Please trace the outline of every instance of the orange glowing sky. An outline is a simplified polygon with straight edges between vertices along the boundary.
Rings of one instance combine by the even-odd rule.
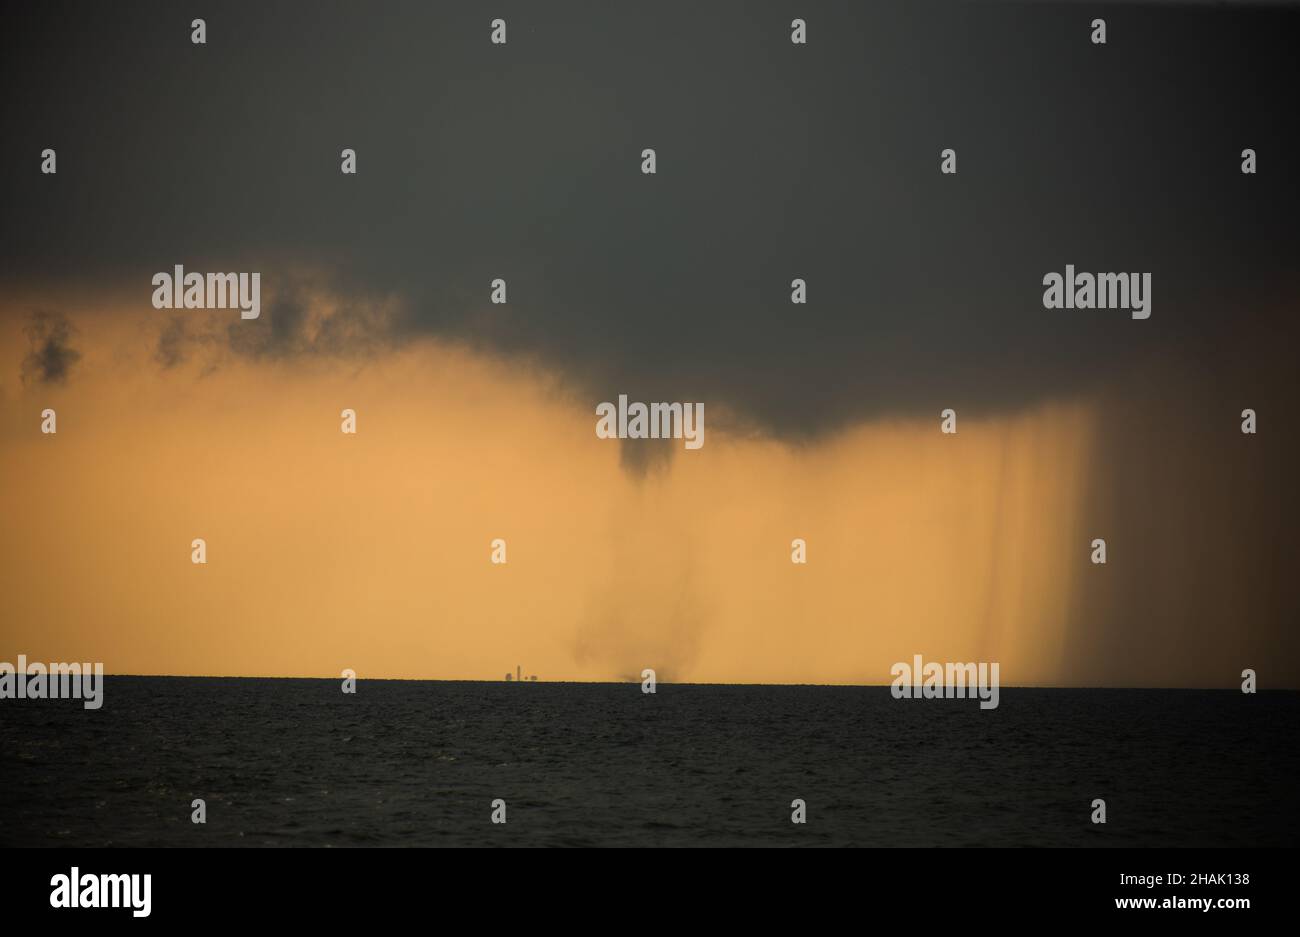
[[[731,430],[725,413],[709,408],[705,447],[690,452],[674,441],[672,458],[641,479],[620,466],[619,442],[595,438],[594,401],[570,391],[558,376],[425,338],[367,358],[203,359],[165,370],[151,359],[163,319],[139,299],[101,303],[66,295],[82,357],[67,386],[24,384],[18,377],[26,297],[0,314],[4,367],[0,387],[0,503],[6,526],[0,549],[1,659],[102,660],[110,673],[332,676],[349,667],[363,677],[499,679],[518,664],[543,680],[622,680],[653,666],[663,681],[887,684],[892,662],[998,660],[1003,684],[1064,684],[1106,678],[1073,665],[1068,638],[1090,580],[1113,570],[1090,566],[1086,497],[1097,428],[1095,400],[1056,401],[998,418],[961,417],[956,437],[939,433],[939,419],[865,423],[814,443],[792,445]],[[1148,681],[1232,685],[1236,658],[1217,672],[1218,654],[1174,661]],[[58,411],[58,435],[40,434],[40,411]],[[808,565],[790,563],[791,539],[808,541]],[[190,541],[207,539],[208,565],[190,563]],[[341,409],[357,410],[358,434],[340,433]],[[491,564],[489,543],[507,541],[508,564]],[[196,311],[227,326],[237,313]]]

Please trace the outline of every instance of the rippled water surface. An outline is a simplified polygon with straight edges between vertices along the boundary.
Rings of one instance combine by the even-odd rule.
[[[14,845],[1296,845],[1300,839],[1294,784],[1300,775],[1300,694],[1223,691],[1003,689],[998,709],[982,712],[974,700],[893,700],[887,688],[662,685],[652,697],[635,684],[500,683],[361,681],[355,697],[342,694],[337,680],[296,680],[109,677],[102,710],[86,712],[78,701],[0,700],[0,844]],[[1108,824],[1089,823],[1090,803],[1099,796],[1107,802]],[[206,799],[207,824],[191,824],[191,800]],[[794,798],[807,802],[807,825],[789,822]],[[489,822],[495,798],[506,801],[507,824]]]

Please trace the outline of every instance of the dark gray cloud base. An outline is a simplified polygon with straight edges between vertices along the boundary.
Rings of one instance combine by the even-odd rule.
[[[5,43],[4,276],[136,282],[180,262],[194,269],[257,269],[281,298],[248,333],[230,329],[235,350],[252,355],[362,352],[426,334],[464,341],[493,354],[529,356],[555,368],[591,396],[715,401],[759,430],[798,440],[869,417],[1010,409],[1079,390],[1165,349],[1214,348],[1222,333],[1279,315],[1263,303],[1296,268],[1298,195],[1291,166],[1300,141],[1282,89],[1297,87],[1296,11],[1183,8],[819,3],[501,4],[510,43],[494,48],[480,4],[384,4],[382,15],[356,4],[207,5],[208,46],[188,43],[190,13],[168,4],[16,7]],[[1136,323],[1120,312],[1042,309],[1040,279],[1070,262],[1084,269],[1153,272],[1154,316]],[[331,284],[357,300],[322,343],[303,342],[290,267],[304,261],[329,272]],[[367,296],[400,295],[407,315],[366,318]],[[508,279],[510,306],[486,312],[489,281]],[[42,147],[59,149],[58,178],[33,173]],[[1087,23],[1094,14],[1108,17],[1110,43],[1091,46]],[[1260,151],[1258,176],[1237,172],[1243,145]],[[789,44],[792,16],[809,20],[809,46]],[[360,175],[340,175],[338,152],[356,148]],[[808,280],[809,305],[789,304],[789,281]],[[939,174],[940,149],[957,149],[959,174]],[[658,175],[640,175],[639,152],[657,149]],[[171,363],[185,346],[169,331],[159,360]]]

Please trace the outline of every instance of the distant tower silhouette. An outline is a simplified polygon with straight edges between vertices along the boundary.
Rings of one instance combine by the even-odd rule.
[[[517,665],[516,676],[516,680],[522,680],[521,667],[520,665]]]

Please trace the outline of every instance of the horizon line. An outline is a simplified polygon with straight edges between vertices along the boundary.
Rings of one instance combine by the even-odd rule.
[[[579,680],[507,680],[499,678],[375,677],[362,677],[358,675],[355,679],[376,682],[478,683],[487,684],[543,683],[581,685],[635,685],[641,683],[641,679]],[[1141,690],[1240,691],[1240,687],[1228,686],[1075,685],[1034,684],[1000,684],[1000,689],[1105,690]],[[693,686],[869,688],[890,688],[894,683],[745,682],[679,681],[656,679],[656,685]],[[337,676],[182,674],[104,673],[104,677],[163,679],[260,680],[301,680],[336,681],[344,678]],[[1300,687],[1283,687],[1268,688],[1268,692],[1300,692]],[[955,687],[955,684],[940,684],[942,688]],[[1264,688],[1257,688],[1256,692],[1265,692]],[[925,684],[906,684],[911,687]]]

